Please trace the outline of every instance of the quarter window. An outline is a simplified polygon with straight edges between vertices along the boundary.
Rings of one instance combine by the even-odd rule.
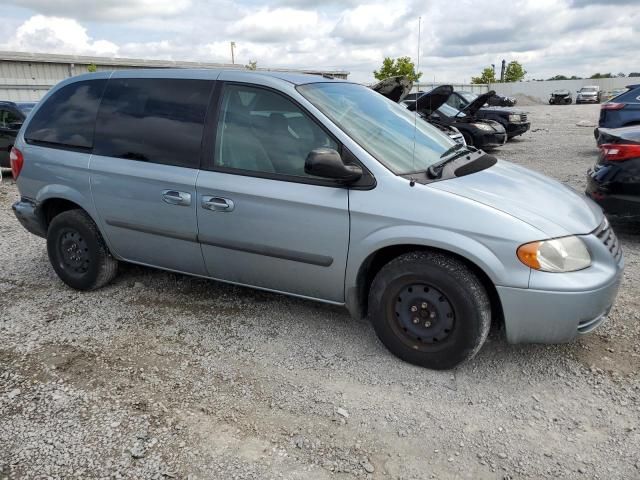
[[[206,113],[213,82],[206,80],[146,78],[148,79],[112,79],[108,82],[99,111],[96,126],[96,137],[94,154],[125,159],[194,168],[199,168],[201,143]]]
[[[314,149],[324,147],[338,150],[338,144],[302,110],[290,100],[280,94],[264,89],[238,85],[227,85],[224,90],[218,124],[215,160],[215,167],[288,176],[313,177],[305,173],[304,168],[306,157]]]
[[[52,94],[37,111],[31,120],[25,133],[26,141],[32,143],[42,143],[67,148],[92,149],[94,138],[94,129],[97,111],[106,80],[86,80],[72,83],[61,88]]]

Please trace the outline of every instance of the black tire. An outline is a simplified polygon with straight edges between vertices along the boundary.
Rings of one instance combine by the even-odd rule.
[[[554,104],[554,100],[553,99],[549,99],[549,101],[548,101],[550,105],[553,105]]]
[[[482,346],[489,332],[491,320],[491,310],[490,301],[486,291],[477,277],[465,263],[451,256],[438,252],[412,252],[398,257],[383,267],[373,280],[369,295],[369,316],[378,337],[391,352],[403,360],[416,365],[439,370],[452,368],[474,356]]]
[[[55,271],[62,281],[71,287],[80,290],[91,290],[99,288],[110,282],[115,276],[117,272],[118,262],[110,253],[98,228],[91,218],[85,211],[78,209],[65,211],[54,217],[48,228],[47,235],[47,250],[50,261]]]

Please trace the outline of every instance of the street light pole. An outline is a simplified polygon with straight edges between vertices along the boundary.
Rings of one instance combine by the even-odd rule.
[[[231,43],[230,41],[231,53],[232,64],[235,64],[234,57],[234,49],[236,45],[235,42],[232,41]]]

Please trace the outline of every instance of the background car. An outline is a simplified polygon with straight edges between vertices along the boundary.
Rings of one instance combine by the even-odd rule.
[[[600,205],[607,214],[623,217],[632,217],[640,219],[640,125],[615,129],[600,129],[600,154],[595,166],[588,171],[586,194]]]
[[[29,102],[17,103],[5,101],[0,101],[0,168],[10,168],[9,154],[14,143],[18,132],[27,115],[36,104]]]
[[[480,119],[493,120],[499,122],[505,128],[508,138],[512,138],[523,134],[531,128],[528,120],[527,113],[521,110],[510,108],[492,106],[486,107],[490,99],[495,97],[495,92],[491,91],[482,95],[478,95],[470,92],[460,91],[453,91],[446,103],[456,109]]]
[[[569,90],[565,89],[554,90],[550,95],[549,102],[550,105],[564,105],[571,104],[573,100],[572,94]]]
[[[493,106],[510,107],[517,105],[517,99],[512,97],[503,96],[498,94],[495,94],[489,98],[487,102],[489,106]]]
[[[413,110],[417,109],[418,113],[427,121],[435,125],[443,125],[457,128],[463,136],[466,144],[477,148],[490,149],[503,145],[507,139],[507,132],[501,124],[493,120],[480,119],[469,113],[462,112],[446,103],[453,92],[453,87],[449,85],[441,85],[427,92],[418,92],[407,97],[402,103],[406,105],[408,109]]]
[[[395,102],[400,103],[406,106],[406,103],[401,102],[406,99],[415,100],[420,93],[410,93],[414,83],[404,76],[390,77],[379,82],[370,88]],[[465,145],[465,141],[463,136],[457,128],[443,124],[432,124],[459,144]]]
[[[600,103],[601,99],[602,93],[599,86],[585,86],[577,91],[576,104],[587,103]]]
[[[627,126],[640,124],[640,84],[628,85],[624,92],[601,105],[598,129],[596,129],[596,138],[598,138],[598,130],[603,128],[617,128]]]

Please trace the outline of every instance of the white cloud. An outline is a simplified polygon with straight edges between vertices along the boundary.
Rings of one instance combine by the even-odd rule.
[[[15,34],[9,37],[8,41],[0,46],[3,50],[10,50],[93,55],[107,55],[112,56],[118,54],[118,46],[113,42],[106,40],[93,40],[87,33],[87,29],[76,21],[68,18],[48,17],[37,15],[30,18],[17,28]]]
[[[28,8],[49,15],[71,17],[86,20],[118,21],[151,16],[173,16],[189,8],[191,4],[191,0],[11,0],[7,2],[17,6]]]
[[[227,32],[232,35],[241,35],[244,39],[267,42],[289,42],[293,40],[315,35],[322,33],[323,27],[319,22],[319,16],[315,11],[301,10],[289,8],[282,8],[270,9],[265,7],[255,12],[250,13],[232,24],[227,28]]]
[[[416,59],[418,16],[422,17],[421,67],[425,79],[456,82],[467,81],[493,62],[498,68],[501,59],[522,61],[530,78],[546,78],[556,74],[585,76],[597,72],[640,71],[640,61],[634,53],[640,48],[640,4],[629,2],[625,7],[611,8],[598,0],[573,0],[575,4],[593,4],[579,8],[572,7],[571,0],[428,0],[397,0],[393,3],[371,0],[358,4],[356,0],[317,2],[309,0],[272,0],[268,6],[251,0],[10,0],[34,11],[14,10],[9,18],[0,24],[0,49],[7,49],[215,62],[230,63],[230,41],[236,41],[236,63],[257,60],[259,66],[350,70],[355,81],[372,82],[372,71],[378,68],[384,56],[409,56]]]

